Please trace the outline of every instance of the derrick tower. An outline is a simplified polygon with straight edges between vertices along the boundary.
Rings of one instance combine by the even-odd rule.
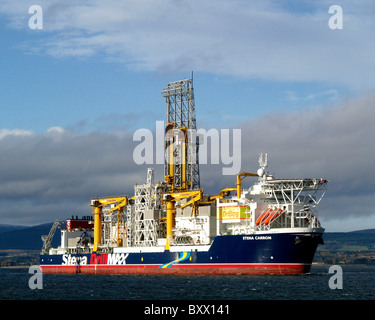
[[[162,92],[164,99],[165,97],[166,105],[165,150],[167,155],[165,158],[165,181],[170,187],[171,191],[179,191],[200,189],[199,163],[198,154],[198,138],[196,134],[196,123],[195,106],[193,84],[193,73],[191,73],[191,78],[168,83]]]

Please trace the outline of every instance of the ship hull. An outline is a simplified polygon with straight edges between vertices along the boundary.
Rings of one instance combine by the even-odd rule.
[[[160,252],[147,252],[146,248],[141,252],[133,252],[119,251],[114,253],[68,254],[40,255],[40,267],[44,273],[51,273],[72,274],[76,273],[87,274],[301,274],[309,272],[317,246],[322,242],[322,233],[310,232],[308,233],[271,233],[244,235],[229,235],[216,237],[208,250],[200,251],[199,246],[191,247],[189,251],[184,248],[167,250]]]

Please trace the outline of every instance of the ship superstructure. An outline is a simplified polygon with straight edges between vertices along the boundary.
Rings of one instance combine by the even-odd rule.
[[[257,173],[240,172],[234,180],[233,186],[223,189],[215,195],[205,195],[200,186],[198,151],[199,145],[196,133],[196,124],[193,82],[192,78],[169,83],[161,93],[166,101],[166,121],[164,147],[165,151],[164,182],[154,183],[153,168],[147,169],[146,183],[134,185],[134,196],[125,195],[90,199],[93,217],[70,219],[63,228],[58,221],[45,238],[40,263],[43,272],[60,273],[190,273],[303,273],[309,271],[318,244],[322,242],[323,229],[317,217],[317,206],[325,193],[327,180],[306,178],[296,179],[277,179],[267,172],[268,162],[267,154],[259,154],[259,168]],[[50,248],[51,238],[57,227],[61,229],[61,245],[56,248]],[[247,177],[256,181],[249,187],[243,188],[243,180]]]

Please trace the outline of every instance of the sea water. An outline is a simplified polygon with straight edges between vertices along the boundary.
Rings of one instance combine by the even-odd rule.
[[[64,275],[42,274],[42,288],[30,289],[29,281],[33,274],[29,274],[29,268],[0,268],[0,300],[375,300],[375,266],[342,266],[341,289],[333,288],[330,284],[330,278],[338,275],[329,273],[329,266],[313,266],[309,274],[299,275],[86,275],[82,274]]]

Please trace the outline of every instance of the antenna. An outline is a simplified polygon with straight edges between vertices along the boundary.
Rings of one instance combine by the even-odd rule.
[[[258,169],[257,173],[259,176],[264,178],[266,173],[266,171],[265,170],[268,165],[268,156],[266,152],[266,154],[260,153],[259,155],[259,159],[258,161],[261,168],[259,169]]]
[[[259,164],[262,169],[265,170],[265,169],[268,165],[268,156],[266,152],[266,154],[260,153],[259,156]]]

